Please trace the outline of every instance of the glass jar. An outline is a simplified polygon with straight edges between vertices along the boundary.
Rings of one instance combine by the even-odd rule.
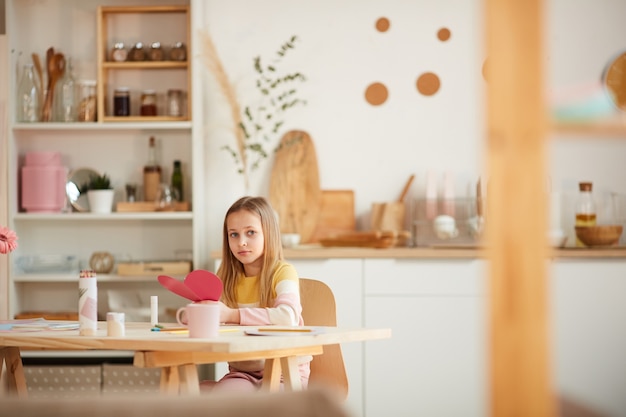
[[[187,52],[185,44],[182,42],[177,42],[171,48],[169,56],[170,60],[175,61],[186,61],[187,57]]]
[[[128,87],[119,87],[114,90],[114,116],[130,116],[130,91]]]
[[[176,89],[171,89],[167,91],[168,105],[168,115],[174,117],[178,117],[182,116],[182,90]]]
[[[111,51],[111,60],[115,62],[125,62],[128,56],[128,52],[125,47],[124,43],[120,42],[116,42],[118,43],[115,43]]]
[[[130,61],[144,61],[145,59],[145,53],[143,43],[139,42],[137,42],[131,49],[128,55],[127,59]]]
[[[157,107],[156,92],[153,90],[144,90],[141,95],[140,108],[140,116],[157,116]]]
[[[153,42],[150,47],[149,54],[149,59],[152,61],[162,61],[164,58],[164,54],[160,42]]]
[[[96,121],[97,100],[96,99],[96,80],[82,80],[79,84],[79,98],[78,117],[78,121],[85,122],[91,122]]]

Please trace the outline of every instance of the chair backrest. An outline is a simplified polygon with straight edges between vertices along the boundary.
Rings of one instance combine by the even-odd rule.
[[[300,283],[301,304],[303,309],[302,314],[305,325],[316,326],[336,326],[336,305],[334,296],[331,289],[323,282],[311,279],[301,278]],[[311,363],[311,370],[309,381],[309,387],[320,386],[331,387],[340,398],[345,399],[348,393],[348,381],[340,345],[324,345],[324,353],[314,357]]]

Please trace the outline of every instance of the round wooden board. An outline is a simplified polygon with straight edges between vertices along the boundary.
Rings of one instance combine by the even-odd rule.
[[[281,232],[286,233],[299,233],[301,237],[301,242],[306,243],[310,241],[315,230],[317,224],[321,203],[321,194],[316,153],[314,145],[308,133],[301,131],[289,131],[282,138],[276,153],[270,181],[269,199],[273,207],[278,212]]]

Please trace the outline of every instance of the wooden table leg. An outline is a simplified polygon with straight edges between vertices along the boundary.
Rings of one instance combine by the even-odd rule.
[[[298,365],[298,358],[294,356],[287,357],[281,358],[281,365],[284,382],[285,390],[289,390],[294,391],[302,390],[301,380]]]
[[[266,392],[275,392],[279,391],[280,387],[281,367],[279,358],[265,359],[265,364],[263,378],[262,387],[261,389]]]
[[[28,394],[21,357],[19,347],[4,347],[0,349],[0,374],[2,371],[2,364],[6,363],[7,371],[8,389],[10,394],[16,393],[19,398],[26,398]]]
[[[285,390],[297,391],[302,389],[298,366],[298,361],[296,356],[287,356],[289,357],[266,359],[263,377],[262,390],[268,392],[276,392],[280,390],[280,385],[281,373],[284,381]]]
[[[180,384],[180,380],[179,371],[177,366],[166,366],[161,369],[160,391],[163,393],[168,394],[178,395],[179,391]]]
[[[199,380],[197,369],[197,366],[194,364],[186,364],[179,366],[180,384],[179,390],[180,394],[191,395],[199,395],[200,391]]]

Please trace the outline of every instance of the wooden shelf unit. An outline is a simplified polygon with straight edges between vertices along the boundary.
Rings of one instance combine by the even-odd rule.
[[[191,32],[190,9],[188,5],[171,6],[99,6],[97,10],[97,122],[166,122],[191,120],[191,107],[192,99],[190,54],[191,46]],[[183,14],[186,26],[184,42],[187,50],[187,56],[185,61],[136,61],[116,62],[109,60],[109,52],[115,41],[111,40],[117,33],[109,33],[109,22],[118,16],[126,14],[146,15],[163,14]],[[131,111],[131,116],[113,116],[110,104],[115,86],[109,81],[113,74],[135,71],[163,71],[165,70],[178,70],[186,72],[186,85],[177,87],[185,90],[184,103],[183,107],[184,111],[183,115],[178,117],[167,116],[163,110],[158,116],[142,116]]]

